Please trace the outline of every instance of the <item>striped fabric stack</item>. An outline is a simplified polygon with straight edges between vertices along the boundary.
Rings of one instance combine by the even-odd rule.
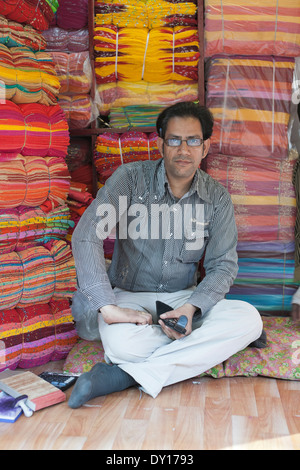
[[[102,186],[105,182],[120,165],[131,162],[151,159],[152,160],[160,158],[160,155],[156,144],[157,134],[154,132],[148,135],[146,133],[134,131],[129,131],[122,134],[112,133],[105,133],[97,136],[96,144],[94,154],[94,162],[97,170],[99,182]]]
[[[296,0],[272,2],[265,0],[238,1],[224,0],[221,4],[215,0],[208,0],[205,5],[205,47],[207,84],[206,103],[214,115],[215,123],[210,152],[207,158],[207,171],[230,191],[234,205],[239,237],[239,274],[227,297],[238,298],[251,302],[261,311],[279,315],[290,315],[292,296],[297,287],[293,278],[295,237],[294,230],[297,212],[293,176],[295,157],[290,138],[290,124],[294,105],[292,101],[295,79],[295,57],[300,54],[300,9]]]
[[[70,0],[60,0],[55,19],[52,23],[50,29],[44,33],[44,38],[49,39],[46,49],[52,58],[55,65],[56,72],[61,84],[60,92],[58,97],[60,106],[64,110],[68,124],[72,128],[80,129],[88,127],[98,116],[98,108],[91,96],[91,90],[93,81],[91,64],[88,50],[89,46],[89,34],[87,26],[88,20],[88,1]]]
[[[0,371],[6,368],[31,367],[53,360],[62,359],[66,356],[77,340],[77,333],[74,327],[69,301],[76,287],[76,275],[74,261],[70,247],[66,240],[68,231],[73,224],[67,202],[70,185],[70,174],[65,160],[69,143],[68,125],[63,112],[57,101],[60,85],[51,56],[44,51],[46,42],[39,31],[48,27],[54,16],[57,5],[49,0],[29,1],[22,0],[14,2],[0,1],[0,69],[2,93],[0,103],[0,219]]]
[[[88,51],[74,53],[64,52],[49,52],[55,64],[56,72],[60,80],[61,87],[59,97],[59,104],[65,113],[68,124],[72,128],[87,128],[91,122],[98,114],[96,105],[94,107],[90,94],[92,83],[92,70]],[[96,116],[93,110],[96,109]]]
[[[43,32],[43,36],[47,41],[46,51],[50,54],[55,65],[55,69],[61,85],[58,102],[64,113],[65,118],[70,128],[78,130],[86,128],[97,118],[99,114],[94,95],[94,80],[89,53],[88,8],[88,0],[60,0],[56,15],[50,29]],[[91,142],[89,138],[71,136],[68,148],[66,161],[70,172],[71,180],[67,202],[70,209],[73,226],[68,230],[67,239],[71,243],[72,234],[83,212],[92,201],[93,179]]]
[[[101,115],[109,116],[112,107],[143,106],[157,105],[166,106],[178,101],[198,99],[198,83],[199,41],[196,19],[197,8],[195,2],[176,2],[145,0],[137,0],[133,2],[128,0],[113,1],[95,1],[95,21],[94,36],[95,70],[100,100],[99,110]]]

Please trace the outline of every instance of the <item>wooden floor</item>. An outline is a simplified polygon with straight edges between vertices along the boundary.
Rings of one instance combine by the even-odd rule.
[[[240,450],[300,450],[300,383],[259,377],[255,378],[229,378],[215,379],[206,377],[193,379],[165,388],[155,400],[135,388],[92,400],[85,406],[77,410],[71,410],[65,402],[37,412],[29,419],[22,415],[15,424],[0,423],[0,450],[20,449],[27,450],[209,450],[217,449]],[[34,370],[37,374],[46,369],[60,369],[62,362],[52,363]]]

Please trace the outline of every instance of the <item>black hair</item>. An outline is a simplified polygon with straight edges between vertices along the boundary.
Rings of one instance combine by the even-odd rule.
[[[214,121],[213,116],[211,112],[207,107],[199,105],[193,102],[186,101],[177,103],[163,110],[159,115],[156,122],[156,127],[158,135],[164,139],[169,120],[174,117],[192,117],[197,119],[200,123],[202,128],[203,138],[205,140],[209,139],[212,134]]]

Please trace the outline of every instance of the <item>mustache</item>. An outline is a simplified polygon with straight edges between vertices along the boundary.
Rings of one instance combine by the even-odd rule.
[[[175,162],[180,161],[193,162],[193,160],[184,156],[178,156],[174,158],[173,161]]]

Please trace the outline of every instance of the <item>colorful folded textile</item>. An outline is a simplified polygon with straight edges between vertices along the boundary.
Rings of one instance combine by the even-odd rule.
[[[84,183],[77,182],[72,180],[71,184],[67,203],[68,203],[72,220],[73,222],[73,227],[70,227],[66,239],[67,241],[71,241],[72,234],[78,223],[80,218],[87,208],[92,202],[94,199],[90,192],[90,188]]]
[[[197,10],[196,2],[190,1],[189,2],[154,0],[95,0],[95,25],[102,25],[113,24],[120,27],[133,27],[138,28],[145,27],[152,28],[164,26],[171,26],[183,25],[188,26],[197,24],[196,16]]]
[[[88,23],[88,0],[59,0],[59,6],[56,13],[56,17],[50,26],[54,26],[54,24],[66,30],[76,30],[81,29],[86,27]]]
[[[158,115],[165,107],[157,105],[158,106],[138,106],[116,107],[111,108],[109,120],[110,127],[118,128],[147,127],[151,127],[155,128]]]
[[[66,358],[78,340],[78,336],[75,327],[68,300],[61,300],[59,301],[52,301],[46,304],[33,305],[20,308],[0,310],[0,342],[2,346],[0,349],[0,372],[6,369],[26,368],[30,368],[42,365],[52,361],[62,360]]]
[[[64,240],[70,228],[74,227],[74,223],[71,219],[70,211],[67,205],[56,207],[47,213],[39,207],[29,207],[19,206],[14,209],[0,209],[0,254],[9,253],[15,251],[20,251],[38,245],[44,244],[53,239],[59,239]]]
[[[275,314],[281,314],[285,312],[290,312],[291,308],[292,297],[299,286],[293,282],[294,270],[294,243],[270,242],[240,242],[237,249],[239,258],[239,269],[237,277],[226,298],[243,300],[252,304],[261,312],[267,312]]]
[[[0,101],[0,156],[1,160],[6,157],[10,159],[12,153],[19,153],[23,155],[55,156],[65,158],[69,142],[69,131],[67,122],[64,113],[59,105],[47,106],[36,103],[32,104],[22,104],[18,105],[8,100]]]
[[[99,112],[103,115],[108,115],[112,107],[142,106],[153,105],[169,106],[180,101],[198,101],[198,83],[190,81],[177,81],[162,83],[150,83],[143,80],[138,82],[130,82],[120,81],[98,85],[97,89],[100,97]]]
[[[92,84],[92,70],[89,56],[89,52],[85,51],[85,52],[72,53],[60,52],[48,52],[55,65],[55,70],[60,82],[60,94],[70,93],[73,94],[86,94],[90,92]]]
[[[292,180],[294,161],[251,157],[237,157],[210,154],[206,158],[206,172],[222,184],[229,192],[233,201],[238,232],[239,241],[265,242],[279,240],[291,243],[294,239],[294,231],[296,216],[296,198]]]
[[[34,51],[45,50],[46,46],[46,41],[42,34],[29,25],[23,25],[9,20],[2,15],[0,15],[0,42],[8,47],[14,47],[25,46],[29,48]]]
[[[53,27],[43,32],[43,37],[46,42],[46,51],[55,51],[74,52],[78,52],[87,51],[89,48],[89,32],[87,28],[83,28],[78,30],[72,31],[68,31],[58,27]]]
[[[233,0],[206,0],[205,5],[205,53],[206,57],[212,56],[219,53],[251,55],[269,55],[295,57],[300,56],[300,6],[298,0],[241,0],[237,2]]]
[[[128,163],[133,161],[148,160],[148,159],[155,160],[161,157],[156,144],[157,137],[157,133],[151,133],[149,136],[145,133],[134,131],[129,131],[122,134],[112,133],[106,133],[97,136],[94,154],[94,162],[98,175],[99,182],[103,184],[110,175],[122,164]]]
[[[120,81],[137,82],[144,80],[151,83],[161,83],[171,81],[197,81],[198,77],[199,45],[199,38],[197,28],[178,26],[172,28],[168,27],[151,29],[145,28],[121,28],[111,25],[95,27],[94,34],[95,68],[96,80],[98,84]]]
[[[214,115],[215,122],[211,145],[211,152],[229,155],[285,158],[288,154],[288,126],[290,118],[290,111],[294,70],[294,58],[253,56],[249,57],[241,56],[216,56],[209,61],[207,68],[207,88],[206,103]]]
[[[43,31],[48,29],[49,25],[53,19],[58,6],[58,0],[0,0],[0,14],[11,20],[21,23],[29,24],[39,31]]]
[[[58,95],[60,88],[60,81],[56,74],[55,67],[50,55],[43,51],[34,52],[28,47],[24,46],[8,48],[5,44],[0,44],[0,74],[1,78],[0,85],[0,91],[2,99],[10,99],[16,103],[40,103],[46,105],[51,105],[56,104]]]
[[[99,114],[98,107],[94,104],[93,100],[90,95],[86,94],[68,95],[59,94],[59,104],[63,111],[64,111],[67,122],[70,128],[85,128],[89,126],[91,122],[97,118]]]
[[[0,209],[6,209],[15,208],[20,205],[32,207],[39,206],[46,212],[56,207],[65,203],[68,193],[70,185],[70,177],[66,163],[63,159],[55,157],[23,157],[20,155],[16,155],[15,159],[0,161]]]
[[[70,299],[76,288],[76,278],[75,265],[71,249],[65,241],[59,240],[54,240],[43,246],[38,246],[26,249],[19,252],[11,252],[0,256],[0,293],[1,299],[0,310],[8,309],[18,307],[24,307],[35,304],[44,304],[53,300]]]

